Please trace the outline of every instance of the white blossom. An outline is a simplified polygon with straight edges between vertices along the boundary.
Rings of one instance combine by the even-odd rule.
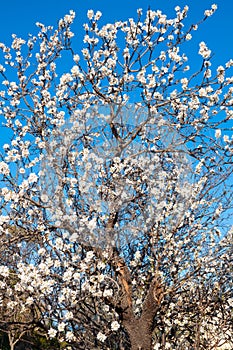
[[[54,328],[50,328],[48,331],[48,334],[50,338],[55,338],[57,333],[57,332]]]
[[[199,50],[199,54],[204,58],[202,59],[207,59],[209,58],[211,54],[211,50],[208,49],[205,43],[205,42],[202,41],[199,45],[200,46]]]
[[[9,175],[10,171],[8,164],[4,162],[0,162],[0,174],[7,175]]]
[[[38,177],[35,173],[31,173],[28,178],[28,182],[30,183],[37,182],[38,178]]]
[[[113,321],[111,324],[111,328],[113,331],[117,331],[120,327],[120,325],[117,321]]]
[[[104,333],[100,332],[98,332],[97,337],[98,340],[102,342],[104,342],[107,338],[107,337]]]
[[[0,265],[0,275],[4,277],[8,277],[9,275],[9,268],[6,266],[4,266]]]
[[[92,19],[94,15],[94,11],[92,10],[88,10],[87,15],[88,19],[92,20],[90,19]]]

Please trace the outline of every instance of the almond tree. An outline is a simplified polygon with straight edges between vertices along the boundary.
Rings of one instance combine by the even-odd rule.
[[[64,349],[69,342],[70,349],[213,349],[222,346],[230,346],[232,327],[232,231],[230,218],[232,206],[232,94],[233,90],[232,59],[211,71],[212,52],[203,41],[199,48],[199,70],[194,72],[188,64],[188,57],[184,51],[198,26],[216,11],[214,4],[200,22],[186,29],[185,22],[189,7],[175,8],[175,17],[170,19],[160,11],[148,10],[144,15],[139,8],[137,18],[101,25],[101,12],[88,11],[88,23],[84,24],[84,46],[81,50],[75,46],[74,34],[70,27],[75,17],[74,10],[60,20],[57,28],[47,27],[38,22],[39,33],[25,40],[13,35],[11,47],[0,44],[2,52],[0,106],[3,129],[9,139],[2,147],[0,167],[1,181],[1,245],[0,288],[2,301],[0,325],[8,333],[12,324],[7,316],[14,308],[22,312],[30,308],[30,319],[23,322],[25,328],[47,333],[49,338],[56,338]],[[22,326],[20,318],[14,317],[14,325]]]

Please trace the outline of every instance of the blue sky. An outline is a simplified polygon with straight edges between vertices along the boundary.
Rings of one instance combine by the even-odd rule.
[[[190,9],[189,21],[194,22],[201,18],[204,10],[209,8],[214,1],[218,5],[218,10],[214,16],[209,19],[195,36],[193,44],[193,48],[196,53],[198,46],[198,42],[202,40],[206,41],[211,49],[215,54],[215,59],[217,64],[221,64],[233,56],[233,41],[232,28],[233,20],[232,16],[233,12],[233,0],[219,0],[213,1],[209,0],[111,0],[47,0],[14,0],[6,1],[2,0],[0,12],[1,17],[0,24],[0,42],[9,42],[12,33],[25,37],[30,33],[36,32],[35,22],[39,21],[49,25],[55,25],[58,20],[71,9],[75,10],[77,17],[75,24],[77,31],[74,28],[74,32],[79,32],[81,28],[81,24],[86,20],[86,13],[88,9],[99,10],[103,13],[103,22],[127,19],[129,17],[135,16],[137,8],[142,8],[146,10],[149,6],[153,9],[159,9],[172,17],[174,14],[173,10],[176,5],[182,6],[188,5]]]

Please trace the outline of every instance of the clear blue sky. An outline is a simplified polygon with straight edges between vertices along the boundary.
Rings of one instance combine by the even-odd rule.
[[[0,42],[9,42],[11,34],[14,33],[24,37],[29,33],[36,32],[35,22],[39,21],[49,25],[55,25],[58,20],[71,9],[75,10],[77,17],[75,24],[79,32],[81,25],[86,19],[86,13],[88,9],[99,10],[103,13],[103,22],[126,19],[135,16],[137,8],[142,8],[146,10],[149,6],[153,9],[159,9],[172,16],[174,15],[173,9],[177,5],[181,6],[188,5],[190,9],[190,22],[194,22],[202,16],[204,9],[210,8],[211,4],[215,2],[218,6],[218,11],[207,22],[196,35],[193,45],[194,50],[197,51],[198,42],[202,40],[206,41],[211,49],[215,54],[215,59],[219,65],[233,56],[233,0],[217,0],[215,1],[205,0],[110,0],[16,0],[2,0],[0,10]]]

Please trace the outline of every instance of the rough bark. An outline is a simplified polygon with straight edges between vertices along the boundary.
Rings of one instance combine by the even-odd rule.
[[[152,350],[152,331],[153,321],[164,295],[164,290],[162,286],[160,278],[155,276],[153,281],[152,281],[146,297],[144,301],[141,316],[138,318],[136,318],[133,311],[132,300],[132,292],[130,274],[126,266],[121,259],[118,261],[119,273],[119,280],[123,293],[121,301],[121,305],[123,325],[125,328],[129,336],[131,345],[131,350]]]
[[[124,324],[129,336],[131,345],[131,350],[151,350],[152,346],[152,331],[150,326],[148,320],[141,318],[138,319],[132,318],[128,321],[123,323]]]
[[[164,291],[159,278],[155,276],[154,280],[152,281],[143,305],[141,317],[137,319],[132,315],[129,319],[124,320],[125,327],[129,335],[131,344],[131,350],[152,350],[152,332],[153,320],[159,308],[159,303],[160,305],[162,298],[163,300]]]

